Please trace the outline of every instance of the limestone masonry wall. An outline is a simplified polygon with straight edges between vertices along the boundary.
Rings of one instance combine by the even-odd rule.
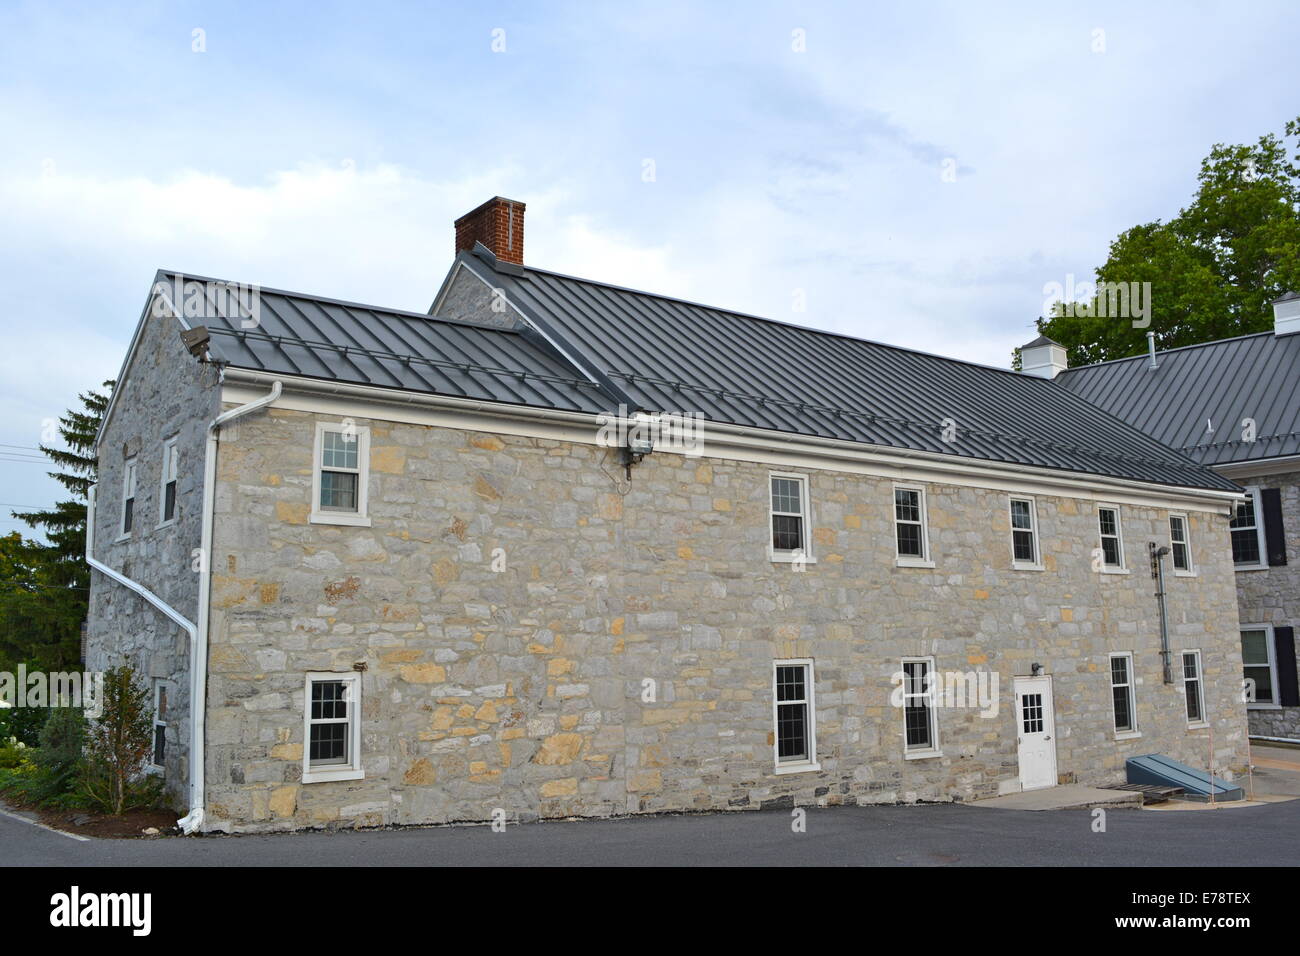
[[[310,524],[314,415],[276,408],[241,421],[236,439],[223,441],[218,473],[208,718],[208,815],[213,826],[236,829],[485,820],[499,807],[510,819],[817,803],[973,799],[1014,785],[1018,778],[1012,679],[1038,661],[1053,679],[1060,779],[1102,784],[1122,781],[1125,757],[1160,751],[1199,768],[1211,759],[1210,729],[1188,730],[1180,683],[1162,684],[1157,613],[1146,542],[1169,543],[1165,510],[1122,506],[1128,574],[1097,574],[1090,563],[1098,529],[1094,501],[1038,496],[1044,571],[1011,569],[1007,493],[945,484],[927,484],[932,569],[895,567],[891,480],[823,470],[809,470],[814,558],[803,573],[768,559],[768,471],[762,464],[654,453],[635,468],[627,495],[619,494],[615,452],[589,445],[360,419],[370,430],[370,528]],[[1201,650],[1216,770],[1243,767],[1246,745],[1235,585],[1224,515],[1190,515],[1197,577],[1168,577],[1171,648]],[[942,757],[904,760],[901,712],[890,705],[892,678],[903,656],[933,655],[938,671],[992,670],[1000,677],[999,712],[987,719],[973,709],[940,709],[937,720]],[[304,673],[361,669],[363,780],[302,784]],[[818,772],[773,774],[772,660],[814,658]],[[1139,738],[1115,740],[1107,654],[1133,651]],[[654,681],[654,702],[642,701],[646,680]]]

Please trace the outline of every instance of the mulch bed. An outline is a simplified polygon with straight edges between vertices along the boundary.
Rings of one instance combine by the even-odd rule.
[[[34,816],[44,825],[67,832],[94,838],[146,838],[159,835],[172,835],[178,832],[176,825],[178,816],[174,811],[156,809],[127,811],[120,816],[112,816],[85,810],[51,810],[19,805],[10,795],[5,801],[11,810],[18,810]],[[159,834],[143,834],[146,828],[156,828]]]

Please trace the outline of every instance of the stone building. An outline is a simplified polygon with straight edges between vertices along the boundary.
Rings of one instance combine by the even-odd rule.
[[[1274,302],[1274,330],[1170,350],[1066,371],[1057,378],[1070,390],[1245,487],[1247,494],[1238,504],[1230,525],[1231,553],[1235,571],[1250,733],[1256,737],[1300,740],[1300,676],[1297,671],[1297,630],[1300,626],[1300,294],[1290,293]],[[1176,575],[1194,576],[1199,570],[1191,559]]]
[[[1246,721],[1229,519],[1242,493],[1233,482],[1100,411],[1060,383],[524,267],[523,204],[495,198],[457,223],[454,264],[428,313],[406,312],[163,273],[157,275],[98,441],[101,474],[92,516],[94,577],[88,639],[91,667],[132,659],[165,699],[157,762],[191,829],[254,830],[860,803],[964,800],[1063,782],[1119,783],[1127,757],[1156,752],[1229,776],[1246,764]],[[1159,600],[1152,568],[1169,566],[1170,514],[1180,515],[1197,574],[1169,575]]]

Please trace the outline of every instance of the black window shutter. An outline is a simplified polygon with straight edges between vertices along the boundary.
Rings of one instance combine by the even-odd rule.
[[[1280,490],[1275,487],[1260,490],[1260,497],[1268,565],[1273,566],[1281,566],[1287,564],[1285,531],[1283,527]]]
[[[1275,656],[1279,694],[1277,699],[1282,706],[1300,706],[1300,688],[1298,684],[1297,666],[1293,628],[1289,626],[1278,626],[1274,628]]]

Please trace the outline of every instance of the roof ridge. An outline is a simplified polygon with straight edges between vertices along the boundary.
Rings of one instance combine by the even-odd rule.
[[[163,275],[198,281],[249,286],[262,293],[312,301],[412,318],[425,320],[515,334],[519,334],[519,330],[485,323],[447,318],[429,313],[396,308],[355,301],[276,288],[253,283],[244,283],[232,280],[200,275],[173,270],[159,269],[154,276]]]
[[[1179,352],[1263,336],[1276,336],[1272,329],[1259,332],[1252,333],[1195,343],[1157,351],[1156,356],[1167,355]],[[1129,361],[1149,359],[1150,355],[1148,350],[1132,355],[1065,369],[1059,374],[1064,375],[1071,373]]]
[[[1018,379],[1031,380],[1036,378],[1014,370],[876,340],[759,315],[716,306],[677,296],[654,292],[525,265],[525,271],[549,275],[561,279],[584,283],[623,292],[655,298],[801,331],[918,355],[975,368],[1014,376]]]

